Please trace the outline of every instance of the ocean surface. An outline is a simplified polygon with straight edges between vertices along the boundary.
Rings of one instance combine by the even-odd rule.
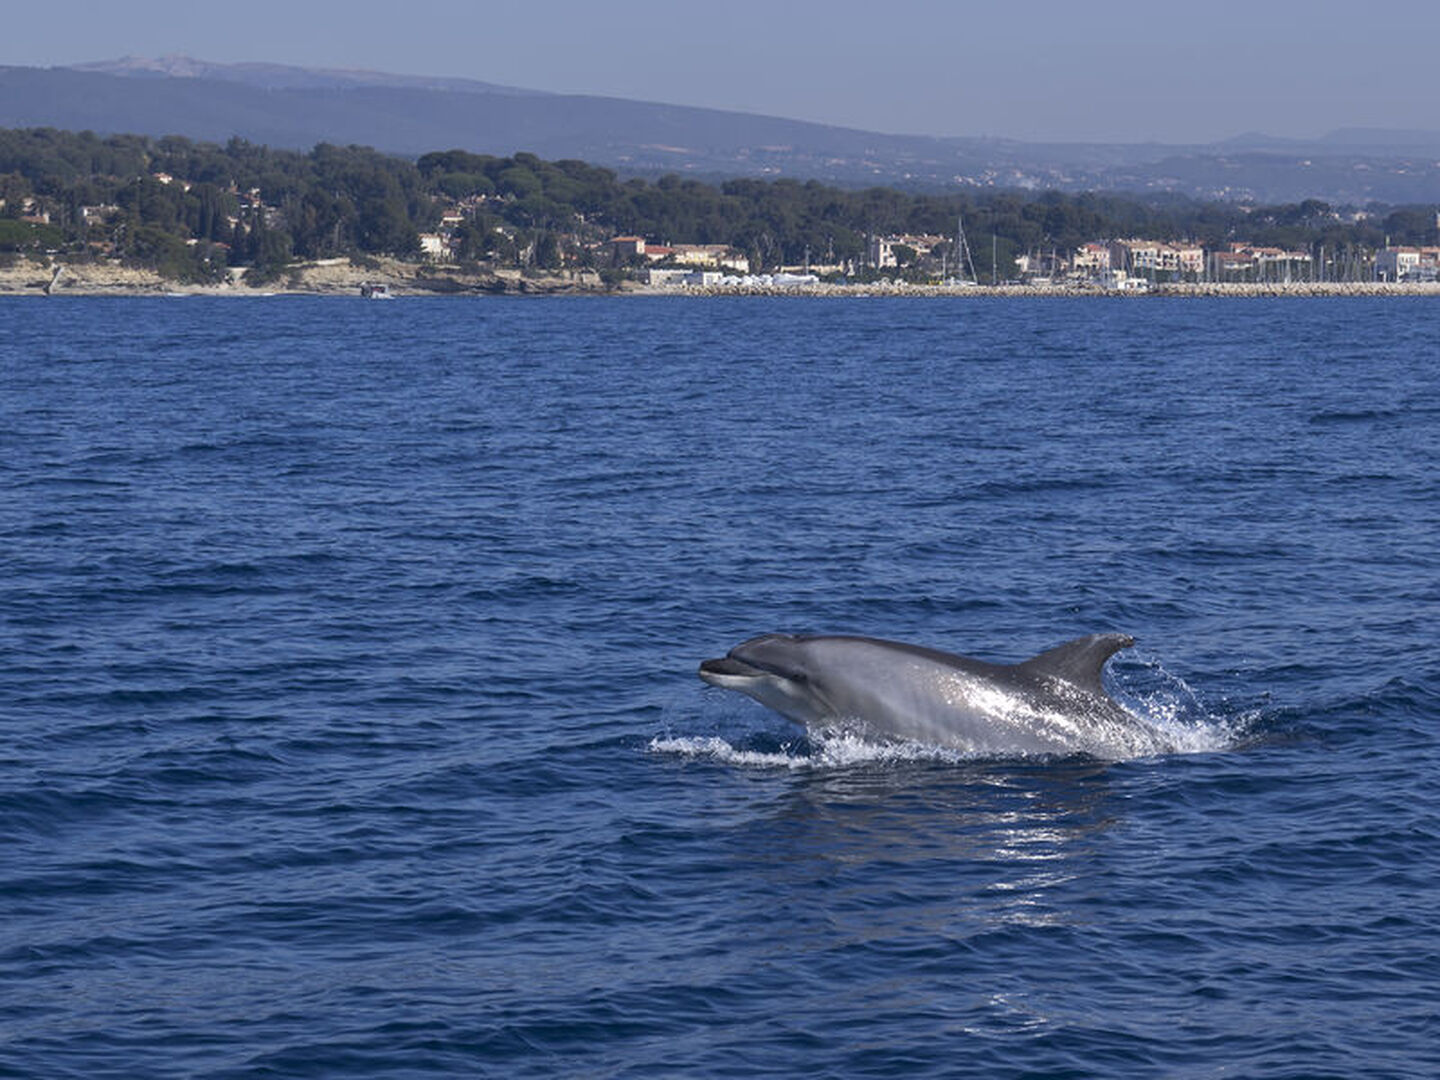
[[[1218,300],[360,299],[51,299],[0,300],[0,1077],[1437,1077],[1440,1055],[1440,304],[1424,299]],[[769,630],[873,634],[1009,663],[1085,633],[1123,630],[1139,640],[1107,669],[1112,694],[1182,750],[1133,760],[995,758],[801,727],[695,677],[698,662]]]

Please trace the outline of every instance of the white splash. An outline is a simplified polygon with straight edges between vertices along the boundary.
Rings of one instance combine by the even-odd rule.
[[[653,753],[708,760],[744,767],[802,770],[839,769],[861,765],[919,761],[961,763],[979,760],[981,755],[908,741],[876,741],[852,731],[813,728],[808,731],[807,749],[783,749],[778,752],[752,750],[737,746],[718,736],[656,736],[647,747]]]
[[[1144,673],[1134,681],[1121,675],[1118,698],[1125,709],[1154,728],[1174,747],[1173,753],[1182,754],[1212,753],[1232,749],[1246,739],[1261,716],[1256,710],[1228,715],[1213,712],[1183,679],[1168,671],[1157,659],[1135,658]]]
[[[789,752],[773,753],[740,749],[718,736],[662,737],[657,736],[650,741],[648,748],[652,753],[672,755],[688,758],[707,758],[727,764],[749,767],[792,768],[808,767],[809,761],[807,757]]]

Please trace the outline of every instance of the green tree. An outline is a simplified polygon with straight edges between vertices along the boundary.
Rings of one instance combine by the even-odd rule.
[[[553,270],[560,268],[563,264],[563,259],[558,239],[555,233],[547,231],[541,234],[536,243],[535,256],[535,264],[541,268]]]
[[[58,247],[63,241],[63,235],[60,229],[53,226],[9,219],[0,219],[0,251],[17,252],[31,250],[47,250]]]
[[[1389,236],[1391,244],[1405,246],[1432,245],[1436,243],[1437,233],[1437,216],[1434,208],[1418,208],[1408,207],[1394,211],[1384,218],[1383,231]]]

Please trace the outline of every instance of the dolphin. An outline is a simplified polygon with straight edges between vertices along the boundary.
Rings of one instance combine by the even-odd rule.
[[[994,664],[920,646],[860,636],[794,635],[771,633],[749,639],[730,650],[726,657],[702,661],[698,676],[708,684],[740,691],[795,722],[857,728],[863,734],[954,749],[982,757],[1087,755],[1112,761],[1173,751],[1174,747],[1161,733],[1120,706],[1104,691],[1100,675],[1110,655],[1135,643],[1124,634],[1096,634],[1069,641],[1018,664]]]

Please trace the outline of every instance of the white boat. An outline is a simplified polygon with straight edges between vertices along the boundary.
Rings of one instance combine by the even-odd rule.
[[[360,293],[363,298],[375,300],[389,300],[394,299],[386,283],[361,283]]]

